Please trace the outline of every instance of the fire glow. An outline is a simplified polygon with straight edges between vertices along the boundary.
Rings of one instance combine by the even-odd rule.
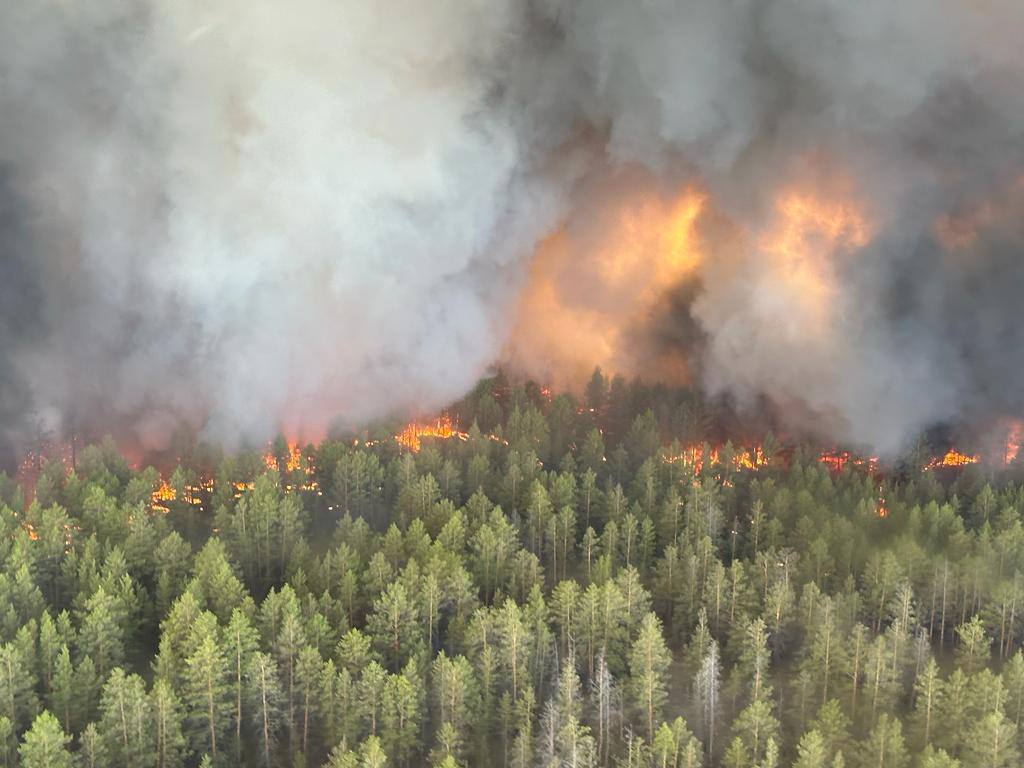
[[[723,451],[716,447],[701,445],[694,445],[685,448],[678,454],[665,455],[662,460],[668,464],[680,463],[685,466],[692,469],[694,474],[700,474],[705,465],[709,466],[717,466],[722,464]],[[746,470],[755,471],[769,465],[769,458],[765,455],[761,445],[749,449],[743,448],[735,449],[729,462],[730,467],[734,470]]]
[[[464,441],[469,437],[465,432],[459,431],[449,415],[445,413],[433,422],[423,423],[414,422],[407,425],[395,438],[398,444],[414,453],[419,452],[422,447],[422,440],[431,438],[446,440],[454,438]]]
[[[949,467],[960,468],[979,463],[980,459],[979,455],[970,455],[961,453],[952,447],[943,456],[933,459],[925,466],[925,470],[930,470]]]
[[[674,288],[698,272],[702,259],[695,227],[706,206],[706,196],[696,188],[685,188],[668,198],[653,190],[634,191],[624,204],[620,200],[612,210],[599,210],[592,218],[602,222],[599,233],[562,227],[538,246],[530,267],[528,284],[519,304],[508,352],[512,360],[530,370],[544,371],[557,386],[578,386],[598,366],[609,372],[638,370],[633,333],[663,308]],[[679,382],[688,380],[687,366],[677,350],[644,361],[646,374],[662,381]]]

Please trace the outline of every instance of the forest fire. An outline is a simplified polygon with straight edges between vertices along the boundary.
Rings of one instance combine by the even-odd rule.
[[[638,351],[631,333],[665,309],[672,291],[695,274],[702,260],[696,228],[707,199],[701,191],[689,187],[670,197],[636,182],[621,182],[630,189],[628,203],[603,201],[589,218],[603,223],[596,227],[562,228],[539,245],[530,269],[528,285],[520,301],[509,350],[510,357],[534,371],[546,371],[558,386],[583,382],[597,365],[607,371],[636,370]],[[686,366],[677,351],[660,350],[654,359],[645,361],[646,374],[667,382],[687,379]]]
[[[426,423],[413,422],[407,425],[395,438],[397,443],[415,453],[420,451],[422,447],[421,439],[433,438],[445,440],[455,438],[465,441],[467,437],[467,433],[459,431],[448,414],[444,414],[432,422]]]
[[[66,441],[48,441],[42,442],[34,449],[27,452],[17,467],[16,482],[26,492],[26,501],[31,501],[38,476],[46,463],[53,460],[59,461],[63,466],[66,474],[74,470],[75,460],[75,448],[74,439]]]
[[[817,460],[835,473],[841,473],[846,466],[865,469],[870,474],[874,474],[878,466],[879,458],[874,456],[866,458],[855,456],[849,451],[835,451],[823,452]]]
[[[201,2],[0,2],[0,677],[0,768],[402,767],[1024,768],[1024,329],[1019,310],[1024,277],[1024,0],[881,2],[666,2],[352,3],[311,0],[236,8]]]
[[[926,470],[931,470],[939,468],[960,468],[979,463],[980,459],[979,455],[970,455],[961,453],[954,448],[950,448],[943,456],[934,459],[927,463],[924,468]]]
[[[1004,445],[1003,461],[1005,465],[1009,465],[1017,459],[1020,449],[1022,438],[1024,438],[1024,422],[1017,420],[1012,420],[1009,425]]]
[[[763,258],[761,268],[766,269],[780,300],[779,319],[788,323],[786,334],[803,339],[810,333],[812,337],[828,330],[834,322],[835,301],[840,292],[839,264],[835,260],[835,255],[855,250],[865,245],[870,237],[870,228],[862,212],[849,201],[850,196],[846,190],[819,195],[800,189],[782,193],[775,201],[775,219],[757,240],[757,251]]]
[[[685,448],[680,453],[663,456],[663,461],[668,464],[681,463],[685,466],[692,468],[694,474],[700,474],[706,463],[708,467],[723,464],[723,457],[727,453],[724,448],[713,447],[706,445],[693,445]],[[731,449],[731,458],[727,461],[733,470],[746,470],[755,471],[769,465],[769,458],[764,454],[763,447],[759,445],[749,449],[745,448]]]
[[[165,480],[161,480],[160,486],[155,490],[151,496],[151,507],[153,511],[165,514],[171,512],[167,502],[175,501],[177,497],[175,489]]]
[[[167,479],[161,477],[160,484],[151,495],[150,507],[152,511],[167,515],[170,511],[170,503],[179,499],[177,490],[173,487]],[[203,494],[212,492],[214,485],[212,478],[205,478],[196,483],[185,484],[181,498],[185,504],[201,509],[203,505]]]
[[[271,451],[267,451],[263,456],[263,460],[267,468],[283,473],[289,473],[301,469],[303,460],[303,455],[301,449],[296,441],[288,441],[287,450],[283,468],[280,464],[278,457]]]

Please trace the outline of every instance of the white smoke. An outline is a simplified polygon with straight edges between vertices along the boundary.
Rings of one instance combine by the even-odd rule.
[[[580,207],[581,180],[635,165],[663,183],[700,182],[720,212],[739,227],[760,225],[783,176],[811,151],[826,154],[868,199],[878,228],[871,242],[841,266],[843,316],[830,345],[806,345],[800,335],[778,333],[778,303],[757,300],[772,290],[772,275],[757,271],[757,249],[713,252],[692,315],[707,336],[697,363],[708,386],[747,398],[762,394],[825,415],[839,435],[894,449],[915,430],[967,408],[1020,408],[1006,388],[1024,366],[1007,297],[947,270],[929,240],[935,217],[999,190],[1020,168],[1024,60],[1016,38],[1024,12],[1014,0],[868,2],[527,0],[455,1],[227,0],[213,5],[192,0],[37,0],[0,6],[0,197],[5,281],[38,297],[27,307],[11,303],[0,315],[1,378],[30,391],[37,412],[53,409],[69,420],[127,421],[152,446],[184,420],[222,440],[263,439],[282,425],[315,435],[335,416],[352,423],[398,410],[435,408],[463,393],[501,351],[535,243]],[[986,316],[968,329],[941,325],[948,306]],[[1022,276],[1012,259],[985,257],[984,264]],[[964,400],[978,388],[974,368],[993,378],[975,403]],[[1001,368],[992,362],[1010,345],[1012,359]]]

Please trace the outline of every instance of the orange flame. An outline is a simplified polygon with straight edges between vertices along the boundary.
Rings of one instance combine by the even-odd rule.
[[[703,445],[692,445],[684,448],[681,453],[673,455],[663,455],[662,460],[666,463],[680,463],[692,469],[694,474],[699,474],[705,465],[712,466],[721,464],[721,448],[709,446],[706,456]],[[769,458],[765,455],[761,446],[756,446],[750,449],[736,448],[731,461],[731,469],[755,471],[769,465]]]
[[[468,438],[467,434],[458,430],[448,414],[444,414],[433,422],[427,423],[418,423],[414,422],[407,425],[395,438],[399,445],[409,449],[413,453],[419,452],[422,448],[421,439],[426,438],[448,439],[457,438],[464,441]]]
[[[695,227],[705,205],[705,196],[696,189],[686,189],[668,200],[657,191],[646,187],[623,208],[595,211],[591,217],[603,230],[596,236],[592,228],[583,233],[566,226],[541,243],[531,264],[528,283],[520,302],[508,351],[513,361],[536,373],[547,372],[557,386],[582,384],[597,365],[607,372],[644,370],[661,380],[686,381],[686,366],[679,354],[666,352],[655,360],[645,360],[643,368],[635,364],[638,352],[631,341],[631,330],[650,319],[665,301],[670,290],[694,272],[702,260]]]
[[[847,465],[867,470],[868,474],[874,474],[877,470],[879,459],[875,456],[863,458],[852,455],[849,451],[832,451],[823,453],[819,456],[818,461],[823,464],[830,470],[837,473],[841,472]]]
[[[168,484],[166,480],[161,480],[161,485],[151,494],[151,508],[155,511],[167,514],[170,510],[166,503],[177,499],[177,495],[175,489]]]
[[[757,241],[758,249],[765,258],[768,271],[778,282],[779,295],[786,303],[788,317],[799,327],[800,336],[806,334],[808,328],[824,328],[834,310],[839,278],[836,271],[835,253],[863,247],[870,240],[870,229],[862,213],[850,202],[825,196],[821,197],[801,191],[792,191],[781,194],[776,203],[776,219]]]
[[[288,441],[288,450],[285,460],[285,465],[283,469],[280,466],[277,458],[272,451],[267,451],[263,456],[263,460],[268,469],[284,472],[293,472],[301,469],[303,455],[298,443],[294,441]]]
[[[951,447],[944,456],[932,460],[925,466],[925,470],[929,470],[942,467],[963,467],[978,463],[981,458],[977,455],[969,455],[960,453],[955,449]]]
[[[1009,425],[1006,438],[1004,452],[1004,464],[1008,465],[1016,460],[1020,449],[1022,437],[1024,434],[1024,422],[1017,420],[1012,420]]]

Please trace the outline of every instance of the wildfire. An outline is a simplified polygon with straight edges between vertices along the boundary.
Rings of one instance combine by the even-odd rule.
[[[981,458],[977,455],[969,455],[960,453],[955,449],[951,447],[943,457],[934,459],[925,466],[925,470],[948,467],[963,467],[978,463]]]
[[[1016,221],[1024,204],[1024,176],[1019,176],[988,199],[975,202],[942,216],[935,222],[934,233],[939,242],[950,252],[967,251],[973,246],[980,233],[990,226],[1007,220]]]
[[[849,466],[866,469],[869,474],[874,474],[877,469],[879,459],[876,457],[863,458],[855,456],[848,451],[832,451],[823,453],[819,456],[818,461],[823,464],[830,470],[836,473],[841,473],[844,467]]]
[[[169,503],[178,499],[177,491],[171,486],[167,480],[162,478],[160,484],[151,495],[151,507],[152,511],[166,514],[170,512]],[[214,483],[212,478],[204,478],[196,483],[185,485],[183,490],[182,499],[186,504],[201,508],[203,504],[202,494],[212,492]]]
[[[30,503],[34,496],[35,486],[42,468],[44,464],[51,460],[57,460],[63,465],[65,474],[70,473],[74,468],[74,445],[72,441],[54,442],[48,441],[40,443],[36,449],[28,452],[18,465],[16,481],[25,494],[26,503]]]
[[[1004,456],[1004,464],[1008,465],[1014,461],[1017,457],[1020,449],[1022,437],[1024,434],[1024,422],[1015,420],[1010,423],[1005,441]]]
[[[431,423],[409,423],[395,438],[397,443],[415,453],[421,450],[421,439],[426,438],[448,439],[455,438],[465,441],[468,437],[466,433],[459,431],[448,414],[444,414]]]
[[[763,265],[778,282],[778,296],[786,310],[783,315],[796,325],[801,336],[810,328],[823,327],[835,309],[834,301],[838,279],[834,254],[857,249],[865,245],[870,238],[869,226],[860,211],[842,198],[821,197],[801,191],[783,193],[776,202],[776,219],[757,240],[758,250],[764,257]]]
[[[589,219],[600,224],[578,229],[567,225],[540,244],[531,265],[528,284],[521,300],[508,353],[532,370],[550,372],[557,386],[583,383],[597,365],[607,372],[644,370],[657,379],[672,381],[687,380],[686,367],[679,353],[666,351],[655,360],[645,359],[643,369],[636,366],[638,352],[631,340],[630,329],[656,315],[673,288],[692,276],[702,261],[695,226],[705,206],[705,194],[695,189],[685,189],[669,199],[651,186],[634,192],[629,204],[597,205]]]
[[[721,449],[709,446],[705,456],[704,445],[694,445],[684,448],[679,454],[662,456],[664,463],[681,463],[685,466],[692,468],[694,474],[698,474],[702,471],[706,460],[708,467],[722,464]],[[733,470],[748,470],[755,471],[768,465],[769,459],[765,455],[761,446],[757,446],[751,449],[737,449],[734,453],[730,463]]]
[[[162,480],[160,486],[153,492],[151,497],[152,501],[151,507],[154,511],[167,514],[170,510],[166,503],[177,499],[177,495],[175,489],[168,484],[166,480]]]
[[[263,460],[268,469],[278,471],[283,473],[287,472],[289,473],[299,470],[302,466],[303,455],[298,443],[294,441],[289,441],[285,458],[285,464],[283,468],[279,465],[278,459],[269,449],[263,456]]]

